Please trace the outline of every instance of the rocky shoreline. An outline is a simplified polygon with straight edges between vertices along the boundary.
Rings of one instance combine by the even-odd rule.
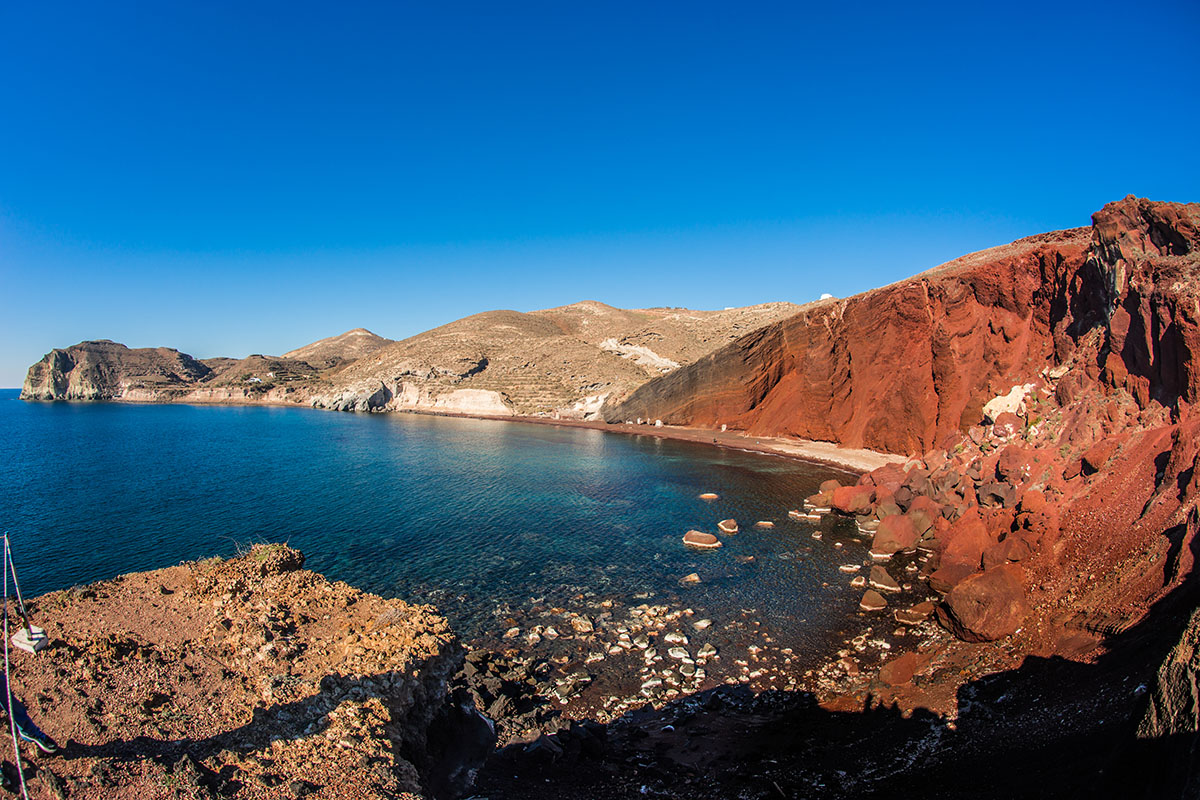
[[[599,797],[810,796],[913,795],[957,785],[944,774],[946,759],[974,752],[1000,734],[1046,739],[1053,729],[1045,714],[1072,720],[1067,728],[1128,749],[1134,726],[1180,727],[1178,666],[1165,671],[1156,712],[1145,715],[1150,685],[1196,581],[1181,586],[1149,611],[1142,631],[1107,637],[1079,629],[1072,660],[1050,659],[1042,675],[1020,631],[986,644],[963,641],[928,613],[937,595],[925,583],[937,561],[924,549],[899,550],[884,563],[871,556],[881,534],[857,518],[844,565],[830,581],[866,579],[889,605],[853,613],[827,652],[798,654],[779,644],[753,608],[734,624],[717,626],[687,606],[685,588],[677,598],[583,598],[571,608],[533,606],[500,621],[503,629],[463,650],[433,609],[377,598],[301,569],[303,556],[281,545],[259,546],[232,560],[211,559],[46,595],[30,603],[37,621],[47,627],[53,645],[37,657],[18,656],[12,681],[37,722],[64,750],[52,758],[26,748],[28,774],[55,797],[457,797]],[[1057,784],[1038,776],[1044,796],[1065,796],[1083,778],[1098,780],[1104,769],[1087,761],[1094,774],[1068,770]],[[822,487],[836,510],[873,479],[869,474],[855,485]],[[1101,678],[1067,691],[1058,674],[1095,669]],[[846,526],[853,513],[835,511],[810,524],[815,532]],[[1005,796],[968,779],[973,794]],[[1115,763],[1129,766],[1145,754],[1135,749]],[[1178,646],[1166,663],[1187,663]],[[997,712],[1020,718],[1000,725]],[[811,750],[795,751],[798,736]],[[832,534],[815,543],[833,547]]]
[[[682,588],[677,597],[611,598],[591,596],[499,614],[493,640],[476,642],[460,673],[448,630],[432,611],[394,605],[398,618],[420,622],[393,654],[370,649],[373,620],[388,618],[387,601],[334,588],[338,614],[359,620],[357,629],[318,632],[314,653],[340,654],[283,683],[319,700],[272,706],[280,655],[298,642],[290,620],[316,620],[294,605],[279,619],[278,600],[245,583],[218,592],[190,565],[191,584],[128,585],[123,597],[169,628],[171,599],[202,598],[205,628],[191,632],[232,649],[220,672],[113,630],[97,640],[73,638],[99,621],[93,597],[59,597],[73,624],[51,634],[66,643],[52,673],[24,671],[39,710],[72,709],[73,733],[92,745],[129,796],[177,796],[148,786],[180,787],[165,766],[188,754],[212,789],[246,797],[450,795],[475,762],[437,743],[476,739],[436,732],[435,713],[413,698],[453,690],[445,718],[468,728],[488,712],[503,750],[483,758],[475,791],[490,800],[563,797],[845,797],[1178,796],[1200,784],[1195,707],[1200,535],[1200,205],[1147,202],[1131,196],[1094,214],[1092,227],[1043,234],[956,260],[907,281],[844,300],[830,299],[749,333],[603,407],[606,430],[840,461],[848,475],[777,515],[845,556],[827,585],[859,598],[859,609],[819,662],[779,645],[757,610],[707,627]],[[117,659],[144,694],[147,664],[179,663],[229,687],[222,724],[239,727],[198,738],[185,727],[204,716],[164,717],[156,698],[122,693],[118,707],[84,689],[98,678],[98,658]],[[331,777],[302,776],[322,725],[335,731],[318,752],[359,781],[350,794]],[[343,659],[367,653],[394,679],[382,686],[345,672]],[[66,786],[86,797],[102,780],[75,757],[61,770]],[[325,710],[350,700],[366,757]],[[66,382],[63,350],[36,368],[39,386]],[[894,457],[803,443],[802,438],[908,454]],[[330,686],[361,690],[344,698],[311,676],[333,669]],[[214,572],[257,570],[255,553]],[[302,572],[291,568],[267,575],[281,587]],[[290,769],[307,785],[271,782]],[[692,543],[719,545],[725,528]],[[238,756],[244,731],[253,759]],[[291,733],[268,745],[274,728]],[[305,727],[286,717],[301,709]]]

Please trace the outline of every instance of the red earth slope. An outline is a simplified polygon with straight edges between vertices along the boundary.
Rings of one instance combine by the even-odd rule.
[[[1096,213],[1093,227],[1044,234],[966,256],[902,282],[843,300],[822,301],[781,322],[769,325],[677,372],[644,385],[625,402],[606,411],[609,421],[643,418],[703,427],[727,426],[757,435],[795,436],[903,454],[921,454],[980,421],[982,405],[993,397],[1037,377],[1041,370],[1070,362],[1080,349],[1101,335],[1111,357],[1104,363],[1144,401],[1152,388],[1155,400],[1170,406],[1178,396],[1192,404],[1200,390],[1195,261],[1185,256],[1195,246],[1200,205],[1149,202],[1131,196]]]

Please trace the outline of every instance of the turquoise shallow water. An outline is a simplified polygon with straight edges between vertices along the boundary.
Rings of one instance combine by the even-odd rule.
[[[569,604],[577,596],[678,598],[718,619],[751,607],[789,642],[825,637],[832,623],[853,611],[858,599],[836,572],[836,563],[859,559],[860,544],[829,520],[821,543],[811,538],[812,527],[786,518],[827,477],[843,475],[828,468],[683,442],[529,424],[405,415],[357,415],[292,408],[23,403],[14,391],[0,392],[0,508],[27,595],[213,555],[229,555],[257,541],[286,541],[304,551],[312,568],[378,594],[437,603],[467,638],[495,630],[500,613],[537,602]],[[743,530],[714,552],[687,551],[679,539],[690,528],[716,532],[716,522],[728,516],[739,519]],[[701,586],[682,590],[678,579],[693,571],[704,577]],[[775,520],[775,531],[754,530],[757,519]],[[697,499],[706,490],[722,495],[714,504]],[[832,541],[843,539],[847,550],[832,550]]]

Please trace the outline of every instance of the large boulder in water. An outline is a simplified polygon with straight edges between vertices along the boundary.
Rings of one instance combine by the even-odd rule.
[[[859,514],[870,510],[874,497],[874,489],[870,486],[856,485],[845,487],[838,487],[832,494],[832,504],[833,508],[845,514]]]
[[[889,555],[915,547],[919,534],[910,517],[906,515],[890,515],[881,519],[873,540],[871,551],[883,555]]]

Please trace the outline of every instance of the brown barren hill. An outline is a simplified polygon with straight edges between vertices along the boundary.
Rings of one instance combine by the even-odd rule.
[[[86,342],[51,353],[30,368],[22,398],[42,400],[120,400],[164,402],[303,404],[345,411],[389,411],[408,410],[502,416],[529,415],[595,419],[604,400],[623,397],[652,377],[670,372],[756,328],[791,315],[799,306],[780,302],[708,312],[669,308],[625,310],[590,301],[536,312],[489,311],[452,322],[401,341],[387,340],[361,328],[290,351],[281,357],[253,355],[243,359],[213,358],[200,361],[172,350],[132,350],[111,342]]]
[[[330,367],[361,358],[393,342],[393,340],[382,337],[364,328],[356,328],[342,334],[317,341],[283,354],[283,358],[303,361],[320,368]]]
[[[386,346],[330,375],[335,388],[314,400],[318,406],[346,410],[427,410],[492,415],[553,415],[565,418],[595,417],[605,399],[623,397],[654,376],[670,372],[755,328],[788,316],[799,307],[784,302],[711,312],[680,309],[625,310],[590,301],[536,312],[492,311],[470,316]]]

